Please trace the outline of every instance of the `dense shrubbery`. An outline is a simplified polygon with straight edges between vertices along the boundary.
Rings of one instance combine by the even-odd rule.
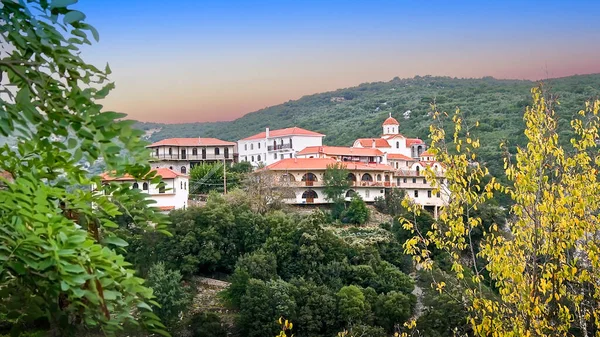
[[[412,294],[414,283],[407,273],[412,269],[403,254],[400,242],[393,238],[376,246],[366,246],[347,243],[323,227],[328,226],[326,214],[318,210],[307,216],[271,212],[263,215],[252,212],[247,200],[236,195],[231,197],[212,194],[205,207],[171,212],[171,237],[146,234],[131,236],[137,260],[150,265],[157,260],[164,261],[166,268],[181,271],[186,277],[215,273],[227,274],[231,285],[223,296],[233,308],[239,310],[238,327],[244,336],[274,336],[278,330],[277,320],[281,315],[294,322],[294,335],[299,336],[333,336],[344,329],[363,330],[375,333],[392,333],[397,325],[401,326],[414,312],[416,297]]]

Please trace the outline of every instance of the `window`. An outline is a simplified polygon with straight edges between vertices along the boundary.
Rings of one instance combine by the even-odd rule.
[[[382,179],[381,174],[378,174],[377,177],[377,181],[381,181]]]
[[[412,178],[412,183],[416,183],[416,178]]]
[[[365,191],[365,197],[368,198],[370,197],[370,191],[371,190],[367,189]]]
[[[429,190],[427,191],[428,197],[429,198],[433,197],[432,196],[432,194],[431,190]]]
[[[216,147],[214,150],[214,154],[217,155],[221,154],[220,153],[220,148]]]
[[[173,167],[171,166],[168,168],[171,170],[173,170]]]
[[[294,157],[293,156],[290,152],[289,157],[290,158]]]
[[[143,190],[148,190],[148,183],[144,182],[142,186]]]
[[[284,159],[284,155],[282,154],[280,154],[280,159]]]
[[[133,189],[139,189],[139,185],[136,181],[132,186]]]
[[[380,190],[380,194],[383,194],[384,192],[384,190]]]
[[[155,153],[158,158],[159,155],[159,148],[156,148]]]
[[[244,161],[248,161],[248,160],[247,156],[244,156]]]
[[[419,190],[415,190],[414,193],[414,197],[417,198],[419,196],[418,191]]]
[[[400,168],[399,167],[399,162],[396,162],[395,165],[396,169]]]
[[[163,185],[159,187],[159,193],[161,193],[161,194],[165,193],[165,186]]]
[[[398,140],[396,143],[396,148],[400,148],[399,147],[400,144]]]
[[[184,182],[184,190],[187,190],[187,182]]]
[[[181,168],[181,172],[182,174],[186,174],[187,170],[186,166],[182,166]]]
[[[206,159],[206,148],[202,148],[202,159]]]
[[[292,138],[290,138],[289,141],[290,148],[292,148]]]
[[[254,162],[254,156],[251,156],[251,162]]]
[[[198,153],[197,148],[193,148],[192,151],[192,155],[197,156]]]
[[[277,160],[277,154],[274,154],[274,159]]]
[[[397,182],[397,185],[400,185],[400,179],[398,176],[397,180],[396,184]]]
[[[437,195],[438,198],[440,198],[440,192],[438,192]]]
[[[247,144],[244,144],[244,150],[247,150]]]
[[[180,189],[183,189],[183,181],[180,181]]]
[[[426,178],[423,178],[423,184],[426,184],[427,182]]]
[[[407,183],[407,178],[403,178],[403,183]]]
[[[420,168],[418,165],[416,168],[416,174],[419,175],[420,173]]]
[[[261,143],[259,141],[258,145],[258,149],[262,148],[261,147]]]
[[[253,144],[254,143],[250,144],[250,149],[253,150],[253,146],[254,148]]]
[[[170,155],[172,155],[172,148],[169,148],[168,153]]]
[[[257,161],[259,161],[260,163],[261,159],[261,155],[258,155],[257,157]]]

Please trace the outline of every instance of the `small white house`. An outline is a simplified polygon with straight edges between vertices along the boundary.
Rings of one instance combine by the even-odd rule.
[[[101,174],[102,183],[116,182],[132,184],[132,188],[136,188],[149,195],[147,197],[157,202],[153,205],[159,208],[164,212],[168,212],[175,209],[185,209],[187,205],[189,193],[189,176],[179,173],[167,168],[158,168],[153,170],[157,175],[162,177],[162,180],[166,186],[163,188],[159,188],[148,180],[137,180],[128,175],[121,177],[115,177],[108,173]]]
[[[275,130],[271,130],[267,128],[262,132],[238,141],[237,146],[239,154],[238,160],[250,162],[254,168],[261,164],[269,165],[283,159],[294,158],[299,151],[310,146],[322,146],[322,140],[325,135],[315,132],[297,127]]]

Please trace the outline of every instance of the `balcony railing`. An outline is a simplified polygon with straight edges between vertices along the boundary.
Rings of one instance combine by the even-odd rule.
[[[233,156],[230,155],[226,156],[223,154],[216,155],[212,154],[207,154],[203,156],[202,154],[195,155],[185,154],[184,155],[176,153],[170,154],[172,155],[166,154],[162,154],[156,155],[156,153],[151,153],[151,158],[161,160],[184,160],[191,161],[214,160],[233,160]]]
[[[288,144],[290,143],[286,144],[272,145],[268,146],[268,151],[276,151],[280,150],[291,149],[292,148],[292,144]]]

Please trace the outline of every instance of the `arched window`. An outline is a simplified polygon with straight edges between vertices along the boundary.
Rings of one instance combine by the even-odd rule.
[[[148,183],[144,182],[142,186],[143,190],[148,190]]]
[[[308,199],[313,198],[311,199],[318,198],[318,197],[317,193],[313,190],[305,190],[302,195],[302,199]]]
[[[187,170],[186,166],[182,166],[181,168],[181,172],[182,174],[186,174]]]
[[[398,140],[396,143],[396,148],[400,148],[399,147],[400,144]]]
[[[419,175],[420,175],[420,168],[418,165],[416,168],[416,174]]]
[[[159,187],[159,193],[165,193],[166,188],[165,187],[164,185],[163,185]]]
[[[259,161],[260,163],[261,159],[261,155],[258,155],[257,157],[257,161]]]
[[[197,156],[198,153],[197,148],[193,148],[192,151],[192,155]]]
[[[139,185],[136,181],[134,184],[133,182],[132,188],[135,189],[139,189]]]
[[[382,179],[382,178],[381,174],[377,174],[377,181],[381,181]]]
[[[347,178],[348,181],[352,181],[352,182],[356,181],[356,176],[352,173],[348,173]]]
[[[384,178],[385,181],[388,182],[390,181],[390,176],[389,175],[385,175]]]
[[[171,166],[168,168],[171,170],[173,170],[173,167]]]
[[[316,175],[310,172],[305,174],[302,177],[302,181],[318,181]]]
[[[295,181],[295,177],[290,173],[286,173],[282,175],[280,180],[283,182],[293,182]]]
[[[372,176],[368,173],[366,173],[362,175],[361,181],[373,181],[373,180]]]
[[[220,153],[220,148],[216,147],[214,150],[214,154],[217,155],[221,154]]]
[[[345,195],[346,198],[350,198],[354,196],[355,194],[356,196],[356,192],[353,190],[351,189],[347,191]]]

